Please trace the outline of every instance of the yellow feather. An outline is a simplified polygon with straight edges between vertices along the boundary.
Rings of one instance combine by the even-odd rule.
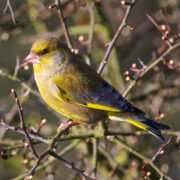
[[[144,130],[148,130],[146,129],[148,128],[146,124],[142,123],[143,122],[136,120],[138,119],[132,119],[137,117],[135,117],[131,114],[127,113],[120,113],[122,112],[117,113],[109,112],[108,115],[109,119],[116,121],[124,121],[132,124]]]
[[[119,112],[120,110],[115,108],[103,105],[90,103],[87,103],[87,107],[94,108],[94,109],[98,109],[102,110],[115,112]]]

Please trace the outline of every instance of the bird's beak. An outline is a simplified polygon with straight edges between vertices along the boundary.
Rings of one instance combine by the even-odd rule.
[[[35,64],[40,63],[40,57],[36,54],[32,52],[30,52],[28,56],[24,59],[24,63],[27,64]]]

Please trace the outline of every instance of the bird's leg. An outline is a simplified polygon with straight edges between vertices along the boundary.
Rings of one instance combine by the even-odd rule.
[[[60,131],[63,127],[63,129],[66,128],[67,128],[67,129],[64,134],[64,135],[68,135],[69,133],[69,128],[74,126],[82,124],[79,122],[73,122],[71,119],[66,122],[64,123],[61,123],[57,130],[58,131]]]

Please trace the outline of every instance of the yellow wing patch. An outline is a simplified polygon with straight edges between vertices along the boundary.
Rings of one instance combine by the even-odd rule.
[[[87,102],[85,103],[77,102],[70,96],[72,95],[67,94],[65,91],[58,87],[54,84],[54,94],[56,97],[57,98],[61,101],[70,103],[75,104],[81,106],[90,108],[95,109],[106,111],[115,112],[120,112],[120,110],[116,108],[104,105],[98,104]]]
[[[109,112],[108,115],[109,119],[116,121],[124,121],[134,125],[140,128],[140,129],[147,130],[148,126],[147,128],[147,125],[142,122],[132,118],[135,118],[132,114],[128,113],[124,113],[118,112],[120,113],[113,112]]]
[[[147,126],[144,124],[138,121],[127,119],[126,120],[126,121],[140,128],[140,129],[147,130]]]
[[[84,104],[73,101],[68,95],[64,95],[60,96],[60,93],[57,93],[57,91],[54,91],[54,95],[61,101],[70,103],[85,107],[96,109],[107,111],[115,112],[119,112],[120,110],[115,108],[106,106],[104,105],[89,103]]]
[[[120,110],[116,108],[111,107],[103,105],[90,103],[87,103],[87,107],[94,108],[92,109],[97,109],[106,111],[119,112]]]

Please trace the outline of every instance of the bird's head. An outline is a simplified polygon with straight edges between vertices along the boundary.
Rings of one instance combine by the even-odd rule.
[[[46,38],[42,38],[34,42],[30,51],[29,55],[24,59],[24,63],[27,64],[33,64],[35,74],[36,73],[42,73],[50,76],[58,71],[60,71],[63,67],[69,57],[70,53],[69,54],[70,51],[67,46],[59,42],[58,41],[56,38],[52,37],[44,37]]]

